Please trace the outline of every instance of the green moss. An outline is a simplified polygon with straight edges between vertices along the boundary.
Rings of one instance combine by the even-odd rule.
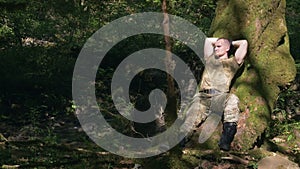
[[[266,100],[263,96],[266,94],[262,93],[266,91],[261,90],[263,84],[261,84],[261,79],[259,75],[255,69],[250,67],[244,71],[244,73],[237,81],[235,85],[236,90],[235,91],[236,95],[240,98],[240,107],[241,111],[245,112],[247,107],[249,114],[245,123],[246,127],[242,129],[243,133],[239,137],[244,139],[238,139],[243,151],[253,147],[252,146],[255,141],[257,141],[253,139],[259,137],[264,131],[270,118],[270,110],[268,104]]]
[[[178,156],[171,156],[171,157],[168,162],[168,167],[166,168],[173,169],[177,169],[188,168],[192,166],[188,166],[181,158],[181,155],[180,157]]]
[[[199,163],[199,157],[198,159],[199,155],[197,154],[186,154],[182,156],[182,160],[186,162],[185,163],[189,164],[191,166],[187,168],[193,168],[192,166],[197,166]]]
[[[249,155],[255,160],[258,161],[268,156],[272,155],[272,153],[265,150],[266,149],[260,148],[256,148],[258,149],[254,149],[249,151]]]
[[[256,139],[253,138],[257,138],[261,136],[261,135],[264,131],[267,125],[270,118],[270,114],[266,105],[267,104],[262,104],[260,103],[263,98],[252,96],[253,97],[249,97],[249,107],[250,113],[248,118],[246,122],[246,128],[243,129],[244,131],[240,137],[243,138],[241,143],[239,144],[241,145],[243,150],[247,150],[251,148],[256,140]]]
[[[246,62],[247,66],[242,74],[236,81],[234,85],[234,91],[240,99],[240,108],[244,113],[247,107],[249,111],[245,124],[246,126],[242,135],[242,138],[239,144],[245,149],[250,148],[266,129],[273,108],[279,93],[280,93],[279,86],[283,86],[294,79],[296,72],[294,61],[289,52],[289,40],[287,36],[287,30],[285,20],[285,0],[270,0],[264,1],[252,0],[248,1],[236,0],[222,1],[218,1],[216,15],[211,26],[211,34],[216,37],[228,37],[234,39],[247,39],[249,44],[249,50]]]

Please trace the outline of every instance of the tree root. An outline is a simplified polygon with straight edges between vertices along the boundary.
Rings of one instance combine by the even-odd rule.
[[[229,155],[225,157],[221,157],[221,159],[226,160],[230,160],[241,163],[241,164],[248,165],[249,163],[249,161],[241,158],[241,157],[236,156],[231,154],[227,154]]]

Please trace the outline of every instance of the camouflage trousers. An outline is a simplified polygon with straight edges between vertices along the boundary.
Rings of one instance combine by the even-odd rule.
[[[223,122],[238,122],[240,110],[238,104],[239,106],[239,98],[235,95],[230,93],[216,94],[210,94],[198,92],[194,97],[189,105],[181,112],[184,117],[185,121],[183,126],[181,127],[180,131],[185,131],[193,129],[194,130],[199,127],[200,124],[205,121],[208,116],[212,113],[216,113],[223,117]]]

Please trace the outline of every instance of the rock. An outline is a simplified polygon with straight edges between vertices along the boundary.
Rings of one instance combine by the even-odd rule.
[[[258,164],[258,169],[300,169],[298,165],[295,163],[291,161],[286,158],[276,154],[273,156],[266,157],[259,161]]]

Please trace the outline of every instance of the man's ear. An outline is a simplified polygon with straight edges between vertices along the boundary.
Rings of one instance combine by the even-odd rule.
[[[212,45],[214,47],[215,47],[215,43],[217,42],[213,42]]]

